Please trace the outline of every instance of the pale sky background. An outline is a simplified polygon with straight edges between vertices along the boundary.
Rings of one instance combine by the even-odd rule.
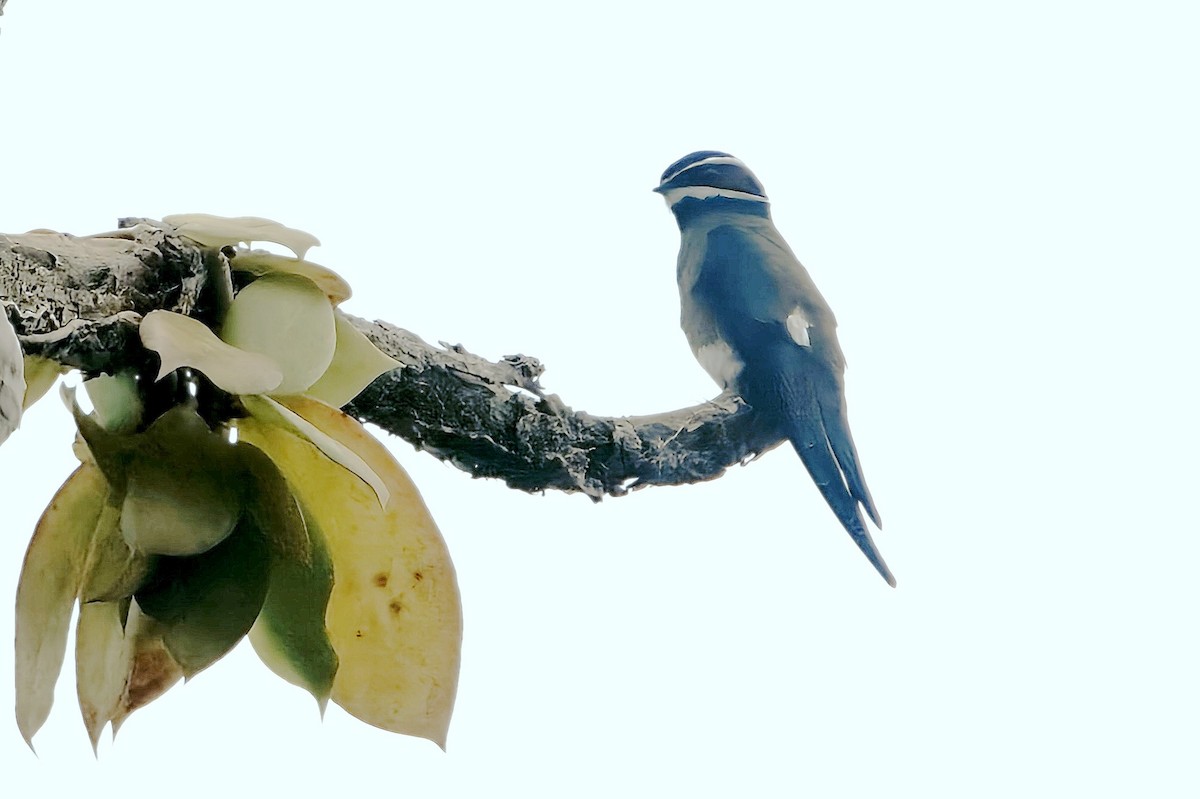
[[[327,3],[263,0],[11,0],[0,23],[0,231],[47,227],[83,235],[113,228],[118,217],[195,212],[268,216],[322,238],[310,257],[343,273],[357,292],[346,308],[494,358],[519,351],[545,361],[544,386],[573,407],[604,415],[645,414],[691,405],[717,394],[677,329],[676,225],[653,188],[666,165],[693,149],[720,148],[742,157],[768,187],[776,221],[840,317],[852,427],[886,529],[875,537],[900,583],[889,590],[839,527],[791,450],[781,449],[714,482],[593,503],[580,496],[529,496],[467,476],[394,438],[388,443],[421,488],[457,563],[466,617],[463,673],[448,749],[369,728],[332,706],[322,723],[309,696],[272,676],[247,646],[134,716],[94,760],[75,703],[70,664],[33,757],[6,709],[0,712],[0,767],[6,796],[315,796],[520,797],[1196,796],[1200,791],[1197,472],[1196,299],[1200,284],[1200,13],[1194,3],[665,3]],[[11,598],[34,520],[73,465],[68,413],[48,398],[1,450],[0,597]],[[12,653],[0,658],[0,708],[11,707]],[[0,612],[0,640],[12,641],[12,614]]]

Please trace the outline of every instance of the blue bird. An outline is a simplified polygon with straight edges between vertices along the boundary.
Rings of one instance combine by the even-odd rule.
[[[721,151],[698,151],[668,166],[657,188],[677,220],[681,235],[677,272],[681,301],[681,326],[699,363],[722,388],[738,395],[756,411],[758,423],[791,442],[821,493],[853,540],[890,586],[896,583],[864,524],[860,505],[878,528],[880,517],[865,482],[847,421],[843,376],[845,361],[837,339],[835,316],[771,220],[769,202],[762,184],[741,160]]]

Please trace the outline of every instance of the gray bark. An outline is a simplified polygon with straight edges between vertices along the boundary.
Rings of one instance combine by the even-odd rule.
[[[596,500],[645,486],[693,483],[718,477],[728,468],[778,444],[777,437],[756,428],[753,411],[725,394],[703,405],[639,417],[602,417],[574,411],[538,385],[543,366],[534,358],[518,355],[492,363],[457,346],[432,346],[410,332],[384,322],[352,318],[353,323],[380,348],[404,366],[380,377],[343,410],[361,420],[369,421],[473,475],[503,479],[509,486],[527,491],[558,490],[584,493]],[[27,354],[43,355],[92,375],[146,362],[147,354],[136,335],[139,319],[153,309],[167,309],[206,319],[212,311],[212,296],[222,288],[208,277],[226,256],[179,236],[168,226],[150,220],[128,219],[115,232],[82,238],[44,230],[0,237],[0,298]]]

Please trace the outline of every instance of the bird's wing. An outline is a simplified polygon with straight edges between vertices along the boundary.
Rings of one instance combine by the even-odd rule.
[[[726,225],[711,229],[695,289],[697,303],[705,307],[716,324],[720,336],[745,365],[735,387],[758,412],[773,420],[792,442],[819,489],[853,539],[885,578],[892,579],[867,531],[858,508],[860,502],[877,526],[881,521],[863,475],[848,424],[843,389],[844,360],[837,341],[834,318],[809,277],[785,245],[740,226]]]

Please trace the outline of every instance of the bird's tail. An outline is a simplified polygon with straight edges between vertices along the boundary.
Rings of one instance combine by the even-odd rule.
[[[858,455],[850,432],[842,389],[839,382],[822,386],[817,389],[817,400],[825,435],[850,493],[862,506],[877,528],[882,528],[881,520],[858,463]]]
[[[841,424],[825,422],[821,413],[814,407],[807,413],[794,415],[789,437],[807,470],[836,516],[859,548],[889,585],[894,587],[896,582],[867,529],[859,508],[860,502],[874,522],[879,526],[879,516],[861,475],[853,443],[845,426],[845,410],[840,414]]]

